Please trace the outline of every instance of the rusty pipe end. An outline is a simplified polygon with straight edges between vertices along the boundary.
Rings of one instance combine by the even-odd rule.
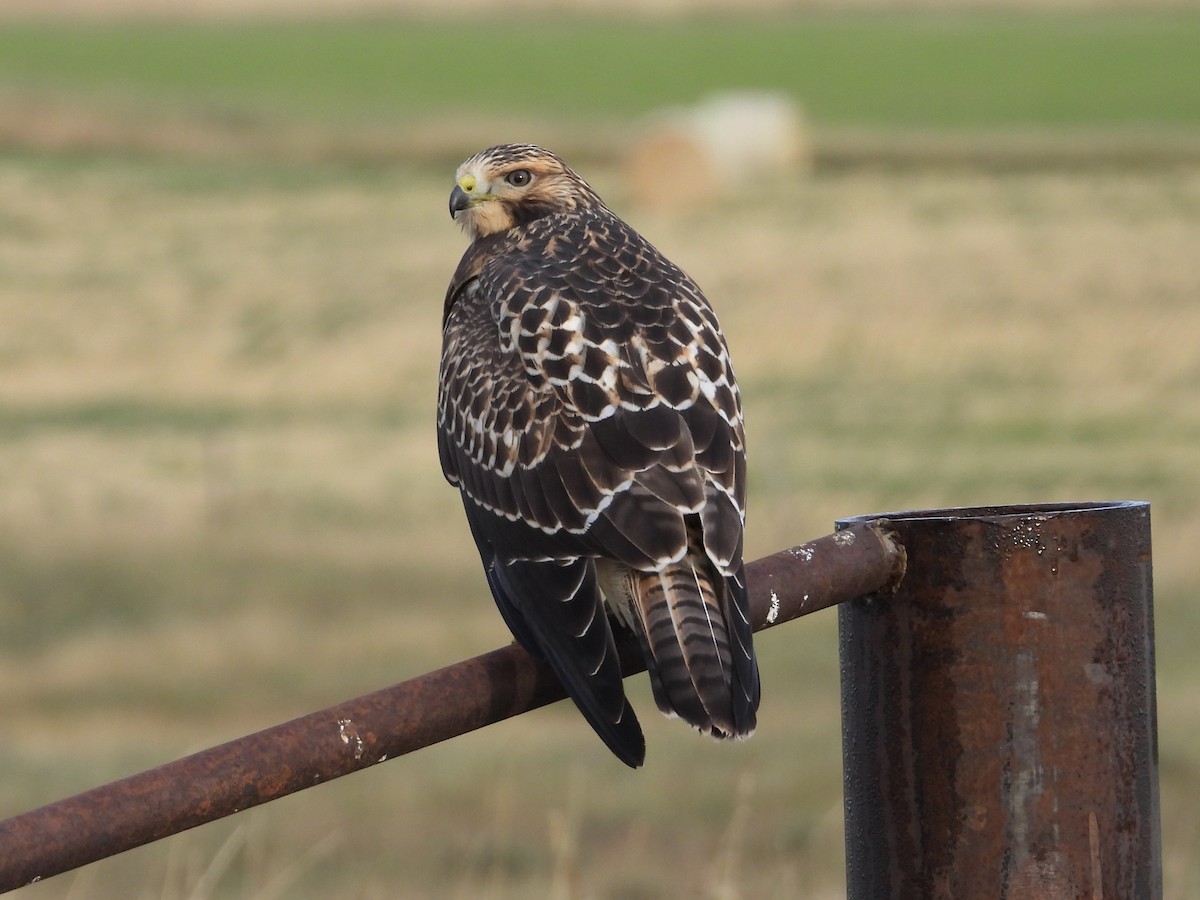
[[[842,605],[839,613],[848,886],[850,900],[915,896],[1161,896],[1161,836],[1159,819],[1149,504],[1142,500],[983,507],[890,513],[846,520],[838,526],[874,522],[893,530],[907,553],[907,572],[887,603],[868,598]]]

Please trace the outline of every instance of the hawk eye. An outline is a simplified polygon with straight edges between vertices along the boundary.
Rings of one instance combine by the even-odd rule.
[[[532,179],[532,174],[527,170],[523,169],[519,169],[508,173],[505,177],[506,182],[513,186],[520,187],[529,184]]]

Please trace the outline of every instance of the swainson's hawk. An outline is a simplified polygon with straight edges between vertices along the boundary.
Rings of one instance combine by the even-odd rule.
[[[743,573],[745,446],[740,397],[718,321],[698,285],[606,207],[594,191],[555,154],[534,145],[500,145],[473,155],[458,168],[449,212],[472,239],[446,292],[438,405],[438,449],[446,478],[459,489],[494,599],[516,639],[533,654],[546,660],[597,733],[620,759],[634,767],[644,762],[644,738],[622,687],[612,628],[629,627],[640,639],[658,708],[717,738],[748,736],[754,730],[760,693]]]

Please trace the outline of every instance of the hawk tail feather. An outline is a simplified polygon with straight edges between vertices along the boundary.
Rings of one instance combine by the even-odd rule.
[[[637,572],[632,591],[635,609],[643,634],[653,693],[659,709],[669,716],[676,716],[715,738],[748,737],[754,731],[759,692],[757,667],[750,649],[749,625],[731,579],[720,575],[703,550],[693,545],[683,559],[656,572]]]

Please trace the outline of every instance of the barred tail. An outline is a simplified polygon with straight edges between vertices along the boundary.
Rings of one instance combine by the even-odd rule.
[[[654,695],[659,709],[667,715],[679,717],[700,730],[718,738],[749,736],[754,731],[759,695],[758,671],[752,648],[745,594],[740,578],[720,575],[697,540],[683,559],[657,572],[634,573],[633,600],[646,643],[644,647]]]

